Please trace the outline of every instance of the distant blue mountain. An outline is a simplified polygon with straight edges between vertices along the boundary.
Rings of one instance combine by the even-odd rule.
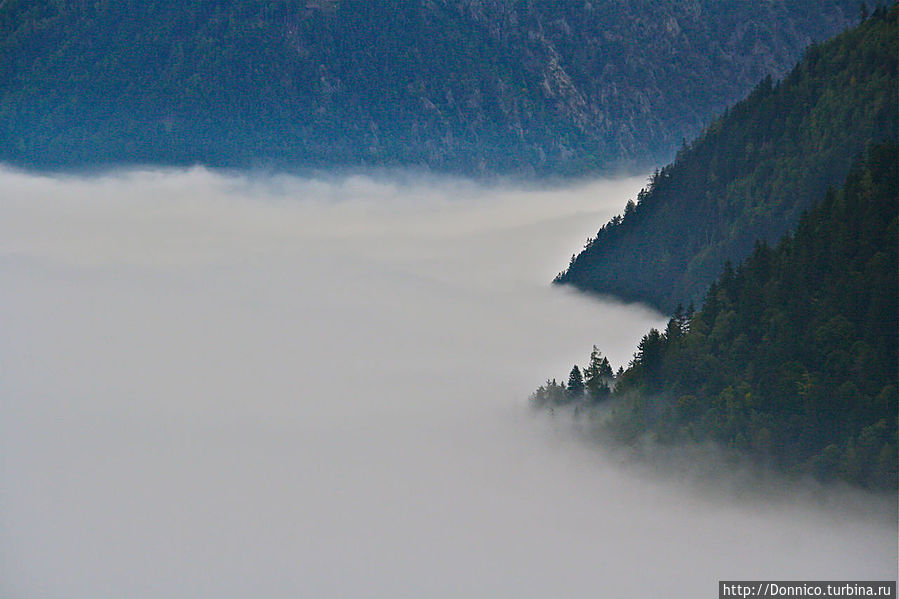
[[[717,113],[749,91],[764,75],[783,76],[811,41],[824,39],[858,21],[858,0],[819,0],[811,11],[807,0],[761,2],[590,0],[392,0],[378,3],[361,0],[0,0],[0,160],[25,167],[64,168],[139,163],[293,167],[340,166],[414,166],[467,173],[568,174],[643,167],[671,158],[684,138],[691,138]]]

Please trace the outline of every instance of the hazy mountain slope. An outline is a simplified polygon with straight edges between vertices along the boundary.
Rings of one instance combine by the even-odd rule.
[[[71,166],[126,162],[203,163],[215,165],[416,165],[471,172],[577,172],[656,163],[671,156],[683,137],[692,137],[711,116],[743,95],[765,74],[782,75],[811,40],[827,37],[858,19],[856,0],[821,0],[812,11],[804,0],[757,3],[598,0],[545,2],[502,0],[398,0],[391,2],[247,1],[7,0],[0,2],[0,160],[28,166]]]
[[[831,185],[840,185],[855,157],[859,156],[870,141],[897,138],[897,65],[899,8],[879,10],[860,26],[810,50],[782,82],[763,81],[748,98],[726,113],[678,156],[674,163],[662,169],[624,214],[603,227],[556,280],[584,289],[648,302],[669,311],[679,302],[698,301],[727,259],[736,262],[750,253],[757,238],[774,242],[795,225],[801,213]]]

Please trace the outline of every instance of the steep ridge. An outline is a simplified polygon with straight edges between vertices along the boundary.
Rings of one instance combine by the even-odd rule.
[[[630,202],[623,213],[601,229],[556,281],[586,290],[646,302],[669,312],[679,303],[698,302],[728,259],[735,263],[750,254],[757,239],[773,243],[795,226],[801,214],[831,186],[841,184],[852,163],[870,142],[897,139],[897,65],[899,8],[880,9],[856,28],[822,44],[811,47],[790,74],[780,82],[766,77],[747,98],[732,108],[680,152],[674,162],[657,172],[635,202]]]

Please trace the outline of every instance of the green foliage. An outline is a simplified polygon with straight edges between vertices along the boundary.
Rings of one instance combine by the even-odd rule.
[[[823,200],[802,217],[795,232],[773,247],[758,242],[752,254],[735,269],[728,267],[709,288],[703,308],[691,317],[677,312],[664,333],[653,329],[643,338],[629,368],[616,378],[614,395],[620,404],[612,421],[617,435],[627,440],[652,431],[661,441],[710,440],[790,472],[810,473],[824,480],[838,478],[867,488],[897,488],[897,439],[899,339],[899,144],[873,146],[863,161],[851,169],[843,188],[827,191]]]
[[[570,173],[651,164],[670,157],[683,137],[692,137],[711,116],[742,95],[765,73],[782,74],[811,39],[828,36],[857,19],[856,0],[821,0],[811,12],[804,0],[758,4],[701,0],[688,6],[673,0],[636,4],[622,0],[511,2],[504,0],[393,0],[389,2],[339,1],[333,10],[314,9],[302,0],[140,0],[5,0],[0,3],[0,160],[31,167],[145,163],[257,166],[411,165],[470,172]]]
[[[746,99],[729,110],[696,140],[683,148],[673,163],[657,172],[632,206],[601,229],[556,281],[585,289],[650,303],[668,312],[680,301],[699,301],[726,261],[738,262],[751,253],[758,239],[772,244],[794,227],[803,211],[823,195],[828,187],[841,184],[853,162],[871,142],[897,139],[899,8],[895,4],[889,11],[879,7],[863,24],[821,45],[813,45],[790,74],[780,82],[766,77]],[[714,333],[723,333],[731,323],[722,321]]]

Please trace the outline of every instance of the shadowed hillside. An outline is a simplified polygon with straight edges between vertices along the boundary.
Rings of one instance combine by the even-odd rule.
[[[415,166],[468,173],[573,174],[648,166],[670,158],[684,137],[693,137],[712,116],[743,95],[764,75],[782,76],[810,41],[828,37],[859,19],[856,0],[821,0],[812,11],[803,0],[758,3],[591,0],[544,2],[501,0],[399,0],[388,2],[285,0],[149,1],[6,0],[0,3],[0,160],[27,167],[75,167],[125,163],[204,164],[222,166]]]
[[[831,186],[841,184],[853,162],[870,142],[897,138],[897,65],[899,8],[879,9],[857,28],[809,49],[794,70],[782,81],[765,80],[744,100],[711,125],[698,139],[682,149],[674,162],[655,174],[647,188],[588,243],[556,281],[587,290],[647,302],[669,312],[680,302],[699,301],[726,261],[737,262],[749,254],[758,238],[773,243],[795,226],[801,214]]]

